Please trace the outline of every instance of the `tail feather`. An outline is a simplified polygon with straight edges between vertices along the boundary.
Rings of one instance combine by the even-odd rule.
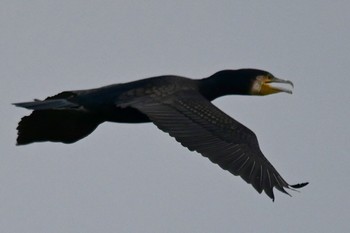
[[[69,143],[75,142],[85,137],[95,130],[98,125],[103,122],[103,121],[93,114],[76,110],[63,110],[52,109],[46,110],[34,111],[28,116],[23,117],[19,123],[17,129],[18,130],[17,145],[23,145],[35,142],[40,142],[47,141]]]
[[[65,99],[47,99],[47,100],[40,101],[42,100],[37,100],[30,102],[28,102],[14,103],[15,106],[35,110],[57,109],[70,108],[75,108],[80,106]]]

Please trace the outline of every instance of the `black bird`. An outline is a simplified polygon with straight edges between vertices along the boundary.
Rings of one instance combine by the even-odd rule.
[[[252,131],[229,116],[212,104],[212,100],[225,95],[266,95],[281,92],[292,93],[289,89],[271,85],[273,83],[283,83],[293,86],[292,82],[276,78],[270,72],[254,69],[240,69],[238,70],[222,70],[205,79],[198,80],[172,75],[159,76],[122,84],[116,84],[88,90],[66,91],[43,100],[35,100],[31,102],[15,103],[16,106],[34,110],[30,115],[22,118],[17,128],[18,132],[17,145],[22,145],[37,142],[50,141],[54,142],[73,143],[85,137],[95,130],[98,125],[106,121],[128,123],[137,123],[152,122],[160,129],[169,134],[189,150],[198,152],[231,173],[240,176],[260,193],[264,191],[274,201],[273,187],[286,194],[285,188],[290,189],[301,188],[309,183],[304,183],[289,185],[265,157],[259,147],[257,137]]]

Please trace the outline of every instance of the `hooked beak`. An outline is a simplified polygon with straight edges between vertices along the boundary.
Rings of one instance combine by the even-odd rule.
[[[287,84],[291,86],[293,88],[294,86],[292,82],[288,80],[284,80],[274,77],[271,79],[266,79],[262,81],[260,92],[259,94],[262,95],[267,95],[276,93],[283,92],[287,93],[292,94],[292,90],[290,89],[288,89],[278,84]],[[278,85],[270,85],[272,84],[276,84]]]

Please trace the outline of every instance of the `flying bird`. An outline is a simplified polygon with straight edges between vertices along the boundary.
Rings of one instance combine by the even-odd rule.
[[[70,91],[65,91],[40,101],[36,99],[32,102],[15,103],[16,106],[34,110],[30,115],[22,118],[17,127],[18,132],[17,145],[23,145],[35,142],[49,141],[67,143],[73,143],[85,137],[94,131],[98,125],[104,122],[135,123],[141,123],[152,122],[160,129],[173,137],[185,147],[192,151],[196,151],[223,169],[241,177],[255,188],[258,193],[264,192],[274,201],[273,188],[287,194],[286,189],[295,189],[303,187],[309,183],[301,183],[293,185],[288,184],[263,154],[259,147],[258,141],[254,132],[226,114],[210,102],[217,98],[226,95],[267,95],[281,92],[292,93],[291,88],[280,87],[284,84],[293,87],[292,81],[279,79],[266,71],[254,69],[240,69],[238,70],[222,70],[206,78],[197,80],[173,75],[166,75],[148,78],[131,82],[106,86],[94,89]]]

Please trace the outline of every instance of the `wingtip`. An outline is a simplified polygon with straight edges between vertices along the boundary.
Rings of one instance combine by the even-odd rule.
[[[294,191],[295,191],[299,192],[300,191],[295,189],[298,189],[303,188],[305,186],[309,184],[309,182],[304,182],[302,183],[295,184],[293,185],[289,185],[288,188]],[[264,190],[267,195],[272,201],[273,202],[275,201],[275,197],[273,191],[274,190],[267,190],[269,189],[265,190],[267,189]],[[290,196],[290,197],[293,196],[289,193],[282,187],[275,186],[275,188],[283,193],[284,193]]]
[[[295,188],[297,189],[302,188],[310,183],[308,182],[302,182],[304,183],[293,184],[295,185],[290,185],[290,187]]]

